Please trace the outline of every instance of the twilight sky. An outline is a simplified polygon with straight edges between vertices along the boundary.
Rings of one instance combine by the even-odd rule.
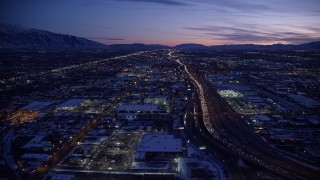
[[[19,24],[28,27],[46,30],[53,32],[79,36],[107,44],[130,43],[162,44],[173,45],[184,43],[198,43],[206,45],[237,44],[253,43],[258,44],[290,43],[297,44],[320,40],[320,0],[0,0],[0,23]]]

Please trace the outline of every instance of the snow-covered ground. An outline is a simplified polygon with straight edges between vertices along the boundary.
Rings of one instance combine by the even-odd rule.
[[[169,169],[170,166],[168,162],[156,162],[153,164],[149,162],[133,162],[132,165],[131,169],[136,169],[153,170],[165,170]]]
[[[182,180],[196,179],[200,179],[191,173],[193,172],[191,171],[197,171],[206,172],[208,177],[210,177],[217,180],[224,179],[222,180],[227,179],[224,174],[222,169],[212,158],[208,158],[208,156],[205,152],[201,150],[196,146],[190,142],[188,145],[188,157],[179,157],[178,160],[178,171],[180,172],[180,176]]]

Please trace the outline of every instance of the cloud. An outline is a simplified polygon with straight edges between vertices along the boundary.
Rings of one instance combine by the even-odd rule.
[[[115,41],[119,41],[126,40],[122,38],[118,38],[106,37],[86,37],[87,39],[98,40],[102,40]]]
[[[188,4],[188,3],[176,0],[119,0],[122,1],[134,2],[141,3],[152,3],[165,5],[180,6],[187,6]]]
[[[208,11],[222,13],[250,13],[254,12],[260,14],[261,12],[273,10],[271,9],[275,8],[271,5],[263,1],[249,0],[199,0],[195,1],[193,0],[188,0],[189,3],[196,4],[208,10]]]
[[[225,8],[230,9],[246,11],[258,11],[265,10],[269,10],[272,8],[268,5],[264,4],[255,2],[255,1],[243,1],[235,0],[216,0],[211,2],[214,5]]]
[[[240,28],[232,27],[218,26],[196,27],[183,27],[181,28],[193,31],[197,31],[210,37],[217,40],[225,40],[230,42],[249,43],[269,42],[272,43],[277,42],[281,42],[297,44],[318,40],[319,36],[316,37],[312,34],[308,34],[296,32],[273,30],[265,31],[261,31],[253,25],[246,27],[248,28],[238,27]]]

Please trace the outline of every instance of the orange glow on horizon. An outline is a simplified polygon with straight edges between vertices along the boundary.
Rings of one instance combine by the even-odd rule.
[[[108,42],[101,40],[103,41],[96,41],[107,45],[120,44],[130,44],[139,43],[148,45],[149,44],[156,44],[170,46],[174,46],[182,44],[199,44],[207,46],[211,46],[228,45],[234,45],[247,44],[264,45],[283,44],[298,44],[296,43],[285,41],[263,41],[253,42],[251,41],[239,42],[227,40],[214,40],[200,39],[184,40],[184,41],[172,39],[168,40],[164,39],[160,40],[154,39],[152,40],[146,40],[142,42],[141,41],[127,40],[110,42],[109,40]]]

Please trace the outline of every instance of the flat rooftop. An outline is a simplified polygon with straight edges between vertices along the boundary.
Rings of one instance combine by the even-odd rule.
[[[29,110],[40,110],[52,104],[54,102],[44,102],[37,101],[30,103],[30,104],[23,107],[20,109]]]
[[[160,109],[158,105],[150,104],[124,104],[126,105],[121,105],[118,107],[118,111],[159,111]]]
[[[287,95],[295,101],[302,105],[307,106],[305,107],[312,108],[318,106],[320,106],[320,102],[309,97],[303,96],[305,95],[295,94],[289,94],[291,95]]]
[[[254,115],[252,118],[252,120],[261,121],[270,121],[271,120],[268,116],[264,115]]]
[[[178,138],[177,139],[174,135],[162,134],[147,134],[142,136],[140,143],[137,148],[137,151],[144,152],[171,152],[173,153],[178,152],[182,152],[182,140]]]
[[[61,104],[56,107],[58,108],[63,108],[74,107],[79,105],[85,101],[85,99],[70,99]]]
[[[22,159],[38,159],[43,161],[49,159],[50,157],[50,155],[46,154],[41,154],[31,153],[27,153],[21,156]]]

